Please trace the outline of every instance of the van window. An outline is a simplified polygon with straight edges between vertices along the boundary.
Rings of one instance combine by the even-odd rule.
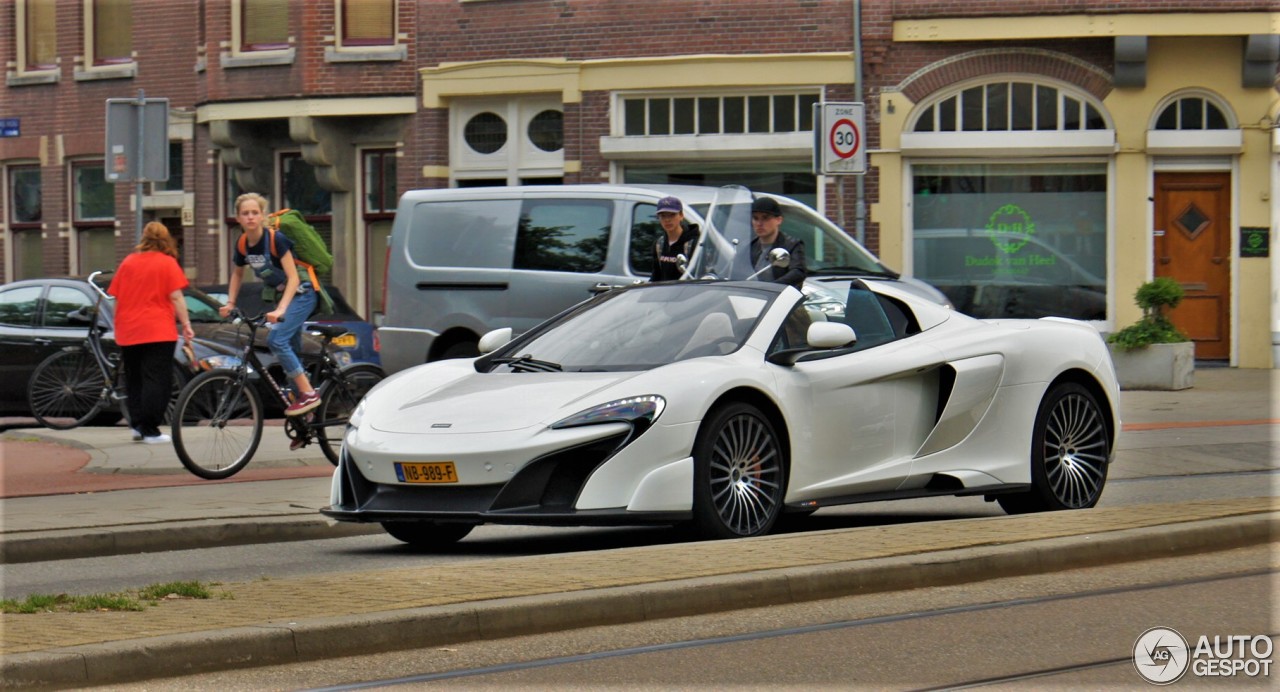
[[[613,202],[606,200],[526,200],[521,211],[515,246],[514,269],[590,273],[602,271],[605,266],[613,213]]]
[[[464,267],[510,269],[519,200],[469,200],[422,203],[414,207],[411,226],[406,243],[407,255],[416,266]]]
[[[655,262],[655,242],[662,232],[661,227],[656,218],[656,204],[639,203],[634,206],[632,214],[629,259],[630,269],[633,274],[643,276],[652,274]]]

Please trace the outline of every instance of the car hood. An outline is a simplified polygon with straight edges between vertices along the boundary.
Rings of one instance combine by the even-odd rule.
[[[477,373],[469,360],[451,360],[419,366],[388,382],[367,398],[364,419],[375,430],[393,433],[438,434],[490,433],[551,424],[586,407],[599,403],[593,395],[639,374],[634,372],[588,373]]]

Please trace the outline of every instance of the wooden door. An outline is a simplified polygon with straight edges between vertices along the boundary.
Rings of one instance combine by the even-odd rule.
[[[1173,324],[1195,341],[1196,359],[1225,360],[1230,357],[1230,280],[1231,262],[1230,173],[1157,173],[1155,177],[1155,199],[1154,276],[1176,279],[1185,289],[1184,301],[1170,313]]]

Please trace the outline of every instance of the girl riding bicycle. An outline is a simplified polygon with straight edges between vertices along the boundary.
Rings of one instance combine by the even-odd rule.
[[[288,379],[292,380],[298,392],[298,398],[285,409],[286,416],[297,416],[315,409],[320,403],[320,398],[307,377],[298,355],[302,348],[301,333],[305,321],[316,307],[317,295],[309,280],[300,278],[292,251],[292,242],[281,232],[274,239],[274,254],[265,229],[267,202],[263,196],[251,192],[240,195],[235,202],[236,215],[245,236],[244,253],[237,242],[234,250],[227,302],[219,311],[223,317],[228,316],[234,307],[243,279],[243,266],[249,265],[268,289],[274,289],[278,296],[277,307],[265,316],[272,325],[267,341],[270,349],[278,360]]]

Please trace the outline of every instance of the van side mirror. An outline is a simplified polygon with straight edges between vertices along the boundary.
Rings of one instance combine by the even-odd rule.
[[[481,354],[488,354],[504,346],[512,340],[513,332],[512,328],[508,327],[504,327],[488,332],[481,337],[478,343],[478,349]]]

